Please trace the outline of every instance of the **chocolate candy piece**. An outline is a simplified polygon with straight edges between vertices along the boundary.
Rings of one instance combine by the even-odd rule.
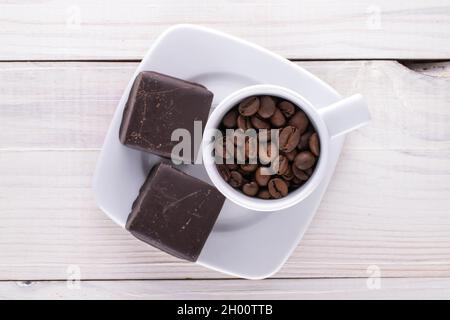
[[[126,228],[137,238],[151,245],[177,257],[191,261],[196,261],[216,220],[224,202],[224,197],[217,189],[202,181],[188,175],[167,164],[162,163],[153,168],[142,187],[137,198],[133,204],[132,209],[127,221]]]
[[[124,110],[120,131],[120,141],[127,146],[152,153],[170,159],[172,150],[179,141],[171,141],[172,132],[176,129],[185,129],[191,133],[192,138],[194,134],[194,121],[202,121],[202,128],[205,124],[210,110],[213,94],[201,85],[150,71],[140,72],[136,78],[130,92],[128,100]],[[191,150],[191,157],[183,156],[181,160],[192,163],[196,156],[195,150]]]

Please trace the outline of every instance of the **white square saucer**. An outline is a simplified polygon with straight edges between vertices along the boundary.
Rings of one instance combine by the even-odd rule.
[[[97,205],[116,223],[124,227],[133,202],[150,169],[160,158],[156,156],[131,149],[122,145],[119,140],[119,130],[124,106],[135,77],[141,71],[152,70],[204,85],[214,93],[213,108],[226,96],[236,90],[249,85],[266,83],[278,85],[297,91],[317,108],[324,107],[342,99],[337,92],[312,74],[291,62],[265,49],[245,41],[217,31],[194,25],[177,25],[164,32],[155,42],[136,70],[119,103],[110,126],[97,164],[93,186]],[[297,246],[315,213],[333,172],[345,138],[341,136],[330,140],[329,171],[319,187],[306,199],[297,205],[285,210],[274,212],[255,212],[238,206],[227,199],[215,225],[196,263],[212,269],[235,276],[251,279],[259,279],[267,277],[278,271]],[[182,170],[211,184],[203,165],[187,165],[179,167]]]

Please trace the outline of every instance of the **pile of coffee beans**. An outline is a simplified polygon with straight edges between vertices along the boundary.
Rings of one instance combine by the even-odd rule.
[[[240,190],[245,194],[252,197],[258,197],[264,199],[275,199],[285,197],[290,192],[302,186],[311,176],[317,163],[320,152],[320,143],[318,135],[305,113],[291,102],[277,97],[264,95],[266,96],[252,96],[243,100],[233,108],[223,117],[220,129],[223,135],[223,148],[216,149],[216,155],[225,160],[216,165],[220,174],[232,187]],[[249,129],[255,129],[258,133],[255,139],[259,149],[253,151],[249,148],[251,137],[245,137],[244,156],[246,163],[237,160],[239,153],[236,145],[238,140],[232,140],[231,145],[235,144],[234,152],[229,152],[225,149],[227,137],[226,133],[227,129],[234,129],[236,133],[245,132]],[[278,171],[270,175],[263,169],[269,167],[271,163],[276,160]],[[276,145],[272,146],[272,134],[275,129],[278,136]],[[267,142],[266,150],[262,151],[259,142],[263,141]],[[278,150],[277,155],[271,155],[270,150]],[[253,157],[254,161],[250,161]]]

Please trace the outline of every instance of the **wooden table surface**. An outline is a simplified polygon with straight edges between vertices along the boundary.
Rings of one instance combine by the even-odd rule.
[[[102,1],[96,0],[44,1],[6,1],[0,3],[0,298],[288,298],[450,298],[450,62],[450,20],[450,1],[440,0],[362,0],[337,1],[251,0],[185,1],[165,0]],[[118,100],[137,65],[154,39],[166,28],[176,23],[195,23],[219,29],[252,41],[291,59],[335,87],[344,96],[360,92],[367,98],[373,119],[370,125],[349,135],[336,171],[320,207],[305,237],[281,271],[270,279],[255,281],[236,279],[172,257],[138,241],[107,218],[95,205],[91,188],[92,176],[101,145]]]

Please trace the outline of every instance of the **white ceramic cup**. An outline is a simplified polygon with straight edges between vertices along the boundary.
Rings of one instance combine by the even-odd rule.
[[[272,85],[253,85],[236,91],[225,98],[212,112],[205,127],[202,145],[203,162],[210,178],[218,190],[228,199],[239,205],[252,210],[261,211],[277,211],[293,206],[310,195],[323,179],[329,165],[329,142],[333,137],[350,132],[366,124],[371,118],[366,104],[361,95],[357,94],[320,109],[316,108],[308,101],[295,91],[283,87]],[[223,116],[245,98],[254,95],[270,95],[286,99],[301,108],[307,115],[318,133],[320,141],[320,154],[318,162],[312,175],[306,183],[283,198],[267,200],[248,196],[228,184],[220,175],[215,164],[213,152],[214,146],[214,135],[222,120]]]

